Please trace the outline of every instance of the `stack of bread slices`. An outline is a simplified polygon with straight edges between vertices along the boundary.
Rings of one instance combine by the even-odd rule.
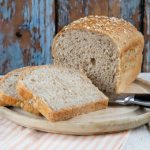
[[[102,92],[109,96],[111,94],[121,93],[130,83],[134,81],[140,70],[142,62],[142,53],[144,42],[142,34],[136,30],[134,26],[127,22],[121,19],[105,17],[103,16],[89,16],[78,20],[63,28],[55,37],[52,46],[52,52],[54,59],[54,65],[49,65],[26,67],[11,71],[0,79],[0,106],[8,106],[19,107],[28,112],[38,115],[42,115],[50,121],[59,121],[68,119],[78,115],[106,108],[108,104],[108,98]]]
[[[82,73],[73,69],[69,69],[56,66],[52,65],[42,65],[44,66],[31,67],[27,67],[15,70],[9,73],[3,77],[0,81],[0,101],[2,106],[13,106],[22,108],[27,111],[38,115],[41,114],[47,118],[48,120],[53,121],[65,120],[81,114],[89,112],[98,110],[106,107],[108,102],[108,98],[94,86],[90,80]]]

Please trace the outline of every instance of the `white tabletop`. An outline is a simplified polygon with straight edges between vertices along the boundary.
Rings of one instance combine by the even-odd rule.
[[[124,146],[122,146],[121,150],[150,150],[150,124],[146,124],[148,125],[145,125],[136,129],[130,131],[130,134],[127,141],[124,144]],[[150,73],[143,73],[139,75],[138,78],[140,78],[146,80],[150,82]]]

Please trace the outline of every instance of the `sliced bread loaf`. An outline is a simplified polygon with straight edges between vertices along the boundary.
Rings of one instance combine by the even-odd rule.
[[[52,46],[52,52],[54,59],[55,64],[84,70],[92,81],[99,89],[106,93],[119,93],[123,92],[126,87],[135,79],[137,75],[140,71],[142,62],[142,53],[144,42],[143,36],[134,26],[122,19],[105,17],[106,16],[89,16],[78,20],[73,22],[69,25],[64,27],[55,37]]]
[[[24,110],[38,115],[39,114],[41,114],[35,109],[34,109],[30,103],[22,100],[21,98],[17,93],[16,88],[16,84],[20,75],[22,74],[20,73],[24,73],[24,71],[31,69],[33,68],[29,67],[26,67],[24,68],[18,69],[13,71],[2,77],[2,79],[0,81],[0,106],[14,106],[23,108]]]
[[[41,66],[29,71],[21,77],[17,85],[17,90],[20,95],[26,99],[26,100],[31,99],[34,101],[33,104],[36,109],[44,116],[48,119],[48,120],[53,121],[65,120],[81,114],[86,113],[104,108],[106,108],[108,104],[108,98],[95,87],[89,79],[83,74],[79,72],[72,69],[63,68],[51,65],[49,66]]]

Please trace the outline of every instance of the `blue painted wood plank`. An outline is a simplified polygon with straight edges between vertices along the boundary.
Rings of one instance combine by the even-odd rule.
[[[13,69],[28,65],[36,65],[47,64],[52,63],[51,49],[51,45],[55,32],[55,18],[54,11],[55,13],[54,6],[54,0],[26,0],[22,1],[18,0],[14,0],[10,1],[6,0],[1,0],[0,3],[1,4],[0,11],[0,48],[0,74],[4,74]]]
[[[128,21],[134,25],[140,30],[141,20],[141,11],[140,13],[141,9],[140,11],[141,7],[141,0],[121,0],[121,17]]]
[[[150,0],[145,0],[145,8],[144,23],[144,30],[145,46],[144,52],[143,55],[144,53],[143,66],[143,71],[146,72],[150,72]]]
[[[108,1],[104,0],[72,0],[59,0],[57,1],[58,7],[58,20],[58,31],[64,26],[73,21],[85,16],[92,15],[108,15]]]
[[[121,5],[120,0],[109,0],[108,5],[108,13],[110,17],[118,17],[118,18],[122,15],[120,14],[121,12]]]

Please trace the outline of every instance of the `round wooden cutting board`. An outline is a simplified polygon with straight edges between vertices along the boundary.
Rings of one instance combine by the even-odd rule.
[[[8,108],[4,107],[0,107],[0,115],[22,126],[42,131],[56,133],[64,134],[83,135],[101,134],[113,132],[117,132],[134,128],[145,124],[149,122],[150,122],[150,109],[145,109],[138,106],[123,106],[117,105],[111,106],[111,105],[106,109],[105,109],[78,116],[69,120],[65,121],[53,122],[48,121],[43,117],[36,116],[26,112],[18,108],[14,108],[12,107]],[[138,77],[136,81],[129,86],[124,93],[150,93],[150,73],[146,75],[144,75],[144,79],[140,76]],[[145,78],[146,76],[149,80],[144,80]]]
[[[0,114],[12,121],[22,126],[42,131],[48,132],[65,134],[82,135],[102,134],[112,132],[116,132],[125,130],[137,127],[147,123],[150,121],[150,111],[141,108],[137,106],[110,106],[106,109],[90,113],[76,117],[66,121],[54,122],[47,121],[44,117],[38,117],[23,111],[21,109],[17,108],[11,108],[1,107],[0,110]]]

